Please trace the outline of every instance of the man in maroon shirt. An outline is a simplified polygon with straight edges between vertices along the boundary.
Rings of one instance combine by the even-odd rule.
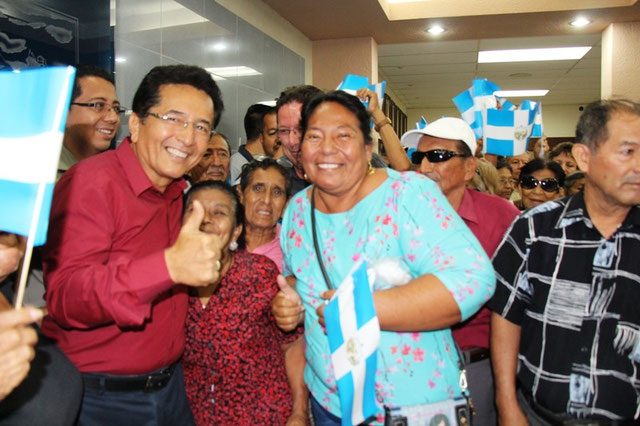
[[[217,236],[199,231],[204,212],[200,204],[194,206],[196,214],[180,228],[184,182],[181,177],[200,160],[223,108],[219,89],[209,74],[198,66],[157,66],[145,76],[134,96],[133,113],[129,120],[130,136],[115,150],[93,156],[67,171],[56,186],[52,205],[50,231],[43,251],[48,315],[43,322],[43,332],[54,339],[83,375],[85,391],[78,424],[189,424],[193,422],[184,390],[181,368],[177,362],[183,351],[188,286],[202,286],[216,280],[219,273],[220,240]]]
[[[513,204],[499,197],[467,188],[467,184],[475,174],[477,161],[473,154],[477,146],[475,136],[469,125],[459,118],[444,117],[433,122],[423,129],[408,131],[402,138],[403,145],[417,150],[412,156],[412,162],[419,167],[418,171],[436,182],[450,203],[477,238],[489,257],[491,257],[511,223],[519,212]],[[489,337],[490,313],[486,307],[469,320],[453,329],[453,337],[460,348],[466,365],[469,387],[475,410],[474,422],[479,425],[490,425],[497,424],[493,399],[493,380],[489,358]]]

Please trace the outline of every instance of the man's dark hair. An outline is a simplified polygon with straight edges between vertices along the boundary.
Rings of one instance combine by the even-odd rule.
[[[565,178],[565,174],[561,166],[557,163],[553,161],[549,160],[545,160],[537,158],[526,163],[522,168],[520,172],[520,182],[526,176],[532,175],[535,172],[541,170],[549,170],[554,173],[556,180],[561,188],[564,184]]]
[[[264,126],[264,118],[267,114],[274,113],[276,108],[262,104],[253,104],[248,108],[244,118],[244,127],[247,141],[251,141],[258,138],[263,130]]]
[[[82,95],[82,89],[79,80],[85,77],[95,77],[103,79],[115,86],[115,82],[112,74],[101,68],[94,65],[77,65],[72,94],[71,101],[75,101],[78,97]]]
[[[555,146],[549,153],[548,158],[551,160],[564,153],[569,155],[572,156],[572,151],[573,143],[571,142],[562,142]]]
[[[271,158],[266,158],[259,161],[252,161],[243,165],[240,177],[240,189],[244,192],[247,188],[255,171],[259,169],[266,170],[272,168],[277,170],[283,177],[285,181],[285,188],[286,198],[290,197],[291,189],[291,180],[289,176],[289,171],[283,166],[275,160]]]
[[[287,88],[282,92],[277,100],[276,105],[276,111],[278,111],[282,106],[291,102],[297,101],[304,105],[307,101],[316,96],[323,93],[322,91],[314,86],[308,85],[301,85]]]
[[[640,116],[640,104],[634,102],[626,99],[620,99],[618,100],[602,100],[593,102],[586,106],[582,114],[579,119],[576,129],[576,142],[587,145],[591,151],[596,151],[601,143],[609,137],[607,126],[608,123],[614,113],[626,113]]]
[[[197,193],[208,190],[218,190],[230,196],[232,200],[233,214],[235,222],[235,226],[243,225],[244,219],[244,209],[239,199],[238,193],[227,183],[218,181],[206,180],[205,181],[199,182],[190,187],[184,197],[183,211],[183,215],[185,214],[193,196]],[[245,242],[241,235],[237,242],[238,246],[240,249],[244,248]]]
[[[585,177],[585,173],[579,170],[578,170],[574,172],[565,177],[564,188],[568,191],[578,180],[583,178]]]
[[[503,168],[506,168],[510,171],[508,172],[512,172],[512,170],[511,166],[507,163],[506,158],[503,157],[497,161],[496,170],[499,170]]]
[[[231,154],[231,150],[229,142],[227,136],[222,133],[218,132],[214,132],[216,133],[211,137],[217,136],[216,135],[220,137],[225,141],[227,149],[229,153],[230,156]]]
[[[213,128],[217,127],[220,120],[222,112],[224,108],[220,90],[211,76],[207,71],[200,67],[189,65],[170,65],[168,66],[156,66],[144,77],[135,94],[133,100],[132,110],[140,117],[145,117],[151,107],[157,105],[160,101],[160,97],[159,93],[161,86],[171,84],[189,85],[206,93],[212,99],[214,109]]]
[[[364,141],[365,145],[371,145],[373,141],[370,133],[371,127],[370,128],[371,117],[361,101],[357,97],[340,90],[336,90],[325,93],[321,93],[305,103],[303,107],[301,119],[302,136],[301,140],[304,141],[304,136],[307,129],[309,119],[317,107],[326,102],[334,102],[341,105],[354,114],[359,123],[359,127],[364,137]]]

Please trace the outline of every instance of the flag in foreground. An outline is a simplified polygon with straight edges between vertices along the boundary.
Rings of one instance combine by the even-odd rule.
[[[33,217],[38,217],[34,238],[34,245],[42,245],[46,240],[50,207],[66,120],[75,70],[73,67],[53,67],[23,70],[18,72],[0,72],[0,92],[2,96],[0,103],[0,206],[0,230],[27,236],[30,232]]]
[[[341,408],[342,425],[357,425],[376,413],[375,392],[375,376],[377,365],[377,354],[380,337],[380,329],[373,302],[373,298],[367,272],[366,263],[361,261],[352,270],[345,280],[341,283],[333,297],[324,309],[325,321],[332,362],[337,385]]]
[[[386,88],[386,81],[382,81],[381,83],[374,84],[370,84],[366,77],[348,74],[343,80],[337,88],[337,90],[342,90],[355,96],[357,91],[365,86],[376,93],[378,97],[378,102],[381,108],[383,101]],[[368,102],[363,102],[367,105],[368,105]]]
[[[534,110],[505,110],[489,109],[487,112],[487,119],[484,131],[484,141],[483,152],[503,156],[513,156],[522,154],[526,152],[529,138],[533,127],[535,112]]]

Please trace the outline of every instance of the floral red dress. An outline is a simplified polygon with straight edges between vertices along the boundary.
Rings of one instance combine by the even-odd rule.
[[[271,313],[271,302],[278,290],[276,279],[278,272],[276,265],[264,256],[238,251],[231,266],[204,309],[198,297],[191,297],[186,324],[186,344],[182,362],[184,370],[186,392],[197,425],[284,425],[291,411],[292,401],[285,368],[283,352],[280,345],[294,340],[300,335],[281,332],[277,327]]]

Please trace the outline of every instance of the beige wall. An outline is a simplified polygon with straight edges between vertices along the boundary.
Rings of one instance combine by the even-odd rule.
[[[601,85],[601,95],[602,99],[615,98],[628,98],[638,102],[640,98],[640,53],[637,48],[640,40],[640,22],[610,24],[602,34]]]
[[[214,0],[219,4],[233,13],[303,57],[305,61],[305,83],[311,84],[312,80],[312,42],[291,24],[279,15],[265,3],[259,0]]]
[[[313,84],[319,88],[325,90],[335,89],[347,74],[353,74],[369,78],[373,82],[377,82],[378,73],[377,44],[371,37],[358,38],[322,40],[312,42],[313,50]]]
[[[575,136],[575,127],[580,114],[579,109],[580,105],[543,105],[543,122],[545,135],[549,137],[571,137]],[[454,107],[451,108],[415,109],[409,109],[407,114],[408,116],[408,129],[415,128],[415,124],[419,119],[422,114],[429,123],[443,116],[447,116],[460,117],[459,111]]]

